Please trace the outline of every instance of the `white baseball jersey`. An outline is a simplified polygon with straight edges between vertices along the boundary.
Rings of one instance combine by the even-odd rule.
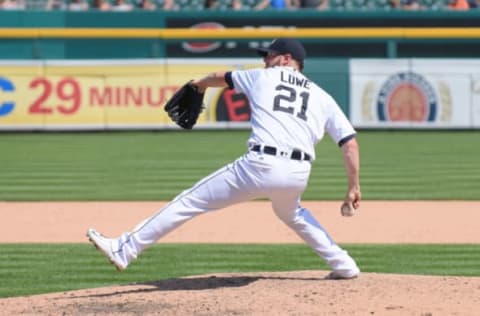
[[[237,91],[245,94],[250,101],[251,111],[251,121],[252,131],[248,143],[261,144],[289,150],[297,149],[307,153],[314,159],[315,155],[314,146],[323,138],[325,130],[336,143],[355,134],[354,129],[334,99],[326,92],[300,72],[291,67],[282,67],[278,66],[273,68],[233,71],[230,76],[234,87]]]

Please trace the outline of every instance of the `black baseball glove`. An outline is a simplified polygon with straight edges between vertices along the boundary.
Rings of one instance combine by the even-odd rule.
[[[178,90],[174,94],[167,102],[164,109],[172,120],[174,122],[181,127],[185,129],[192,129],[196,123],[199,116],[203,109],[203,103],[204,93],[199,93],[196,86],[192,85],[192,81],[189,81]]]

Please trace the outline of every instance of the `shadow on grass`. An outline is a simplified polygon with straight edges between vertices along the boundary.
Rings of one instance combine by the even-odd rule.
[[[120,286],[120,288],[108,293],[101,293],[88,295],[74,296],[69,296],[69,298],[96,297],[104,297],[115,296],[121,294],[134,294],[147,293],[159,291],[204,290],[209,290],[221,288],[228,288],[243,287],[260,280],[272,280],[289,281],[293,280],[314,281],[325,281],[328,279],[322,278],[283,277],[273,276],[229,276],[225,277],[210,276],[206,277],[201,277],[179,278],[156,281],[150,282],[136,283]],[[122,290],[121,287],[130,287],[133,286],[145,286],[145,288],[129,289]]]

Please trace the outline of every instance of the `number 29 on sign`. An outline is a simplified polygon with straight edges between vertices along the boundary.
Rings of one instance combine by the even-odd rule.
[[[57,83],[44,77],[33,78],[28,87],[32,90],[39,90],[40,93],[28,108],[29,113],[34,114],[43,114],[43,115],[59,113],[65,115],[71,115],[77,112],[81,106],[82,98],[80,83],[73,78],[69,77],[60,79]]]

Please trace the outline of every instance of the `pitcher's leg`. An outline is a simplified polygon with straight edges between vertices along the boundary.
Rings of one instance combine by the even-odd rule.
[[[119,238],[114,241],[113,247],[115,255],[127,266],[132,260],[137,258],[142,251],[153,244],[158,240],[187,221],[196,216],[204,213],[206,209],[201,209],[191,205],[185,200],[189,200],[189,196],[182,198],[178,198],[168,204],[152,216],[139,223],[132,231],[123,233]]]
[[[350,278],[358,275],[360,271],[355,262],[346,251],[340,248],[333,240],[328,233],[318,222],[307,209],[300,207],[298,200],[287,202],[281,199],[273,201],[273,208],[276,214],[280,219],[297,233],[320,257],[324,259],[329,266],[341,277]]]
[[[254,198],[256,193],[254,189],[248,181],[248,177],[238,177],[243,172],[237,162],[219,170],[195,184],[192,188],[183,192],[172,201],[152,216],[139,224],[130,232],[125,233],[113,243],[113,250],[116,256],[123,264],[127,265],[140,254],[142,250],[153,244],[158,240],[187,221],[198,215],[233,204]]]

